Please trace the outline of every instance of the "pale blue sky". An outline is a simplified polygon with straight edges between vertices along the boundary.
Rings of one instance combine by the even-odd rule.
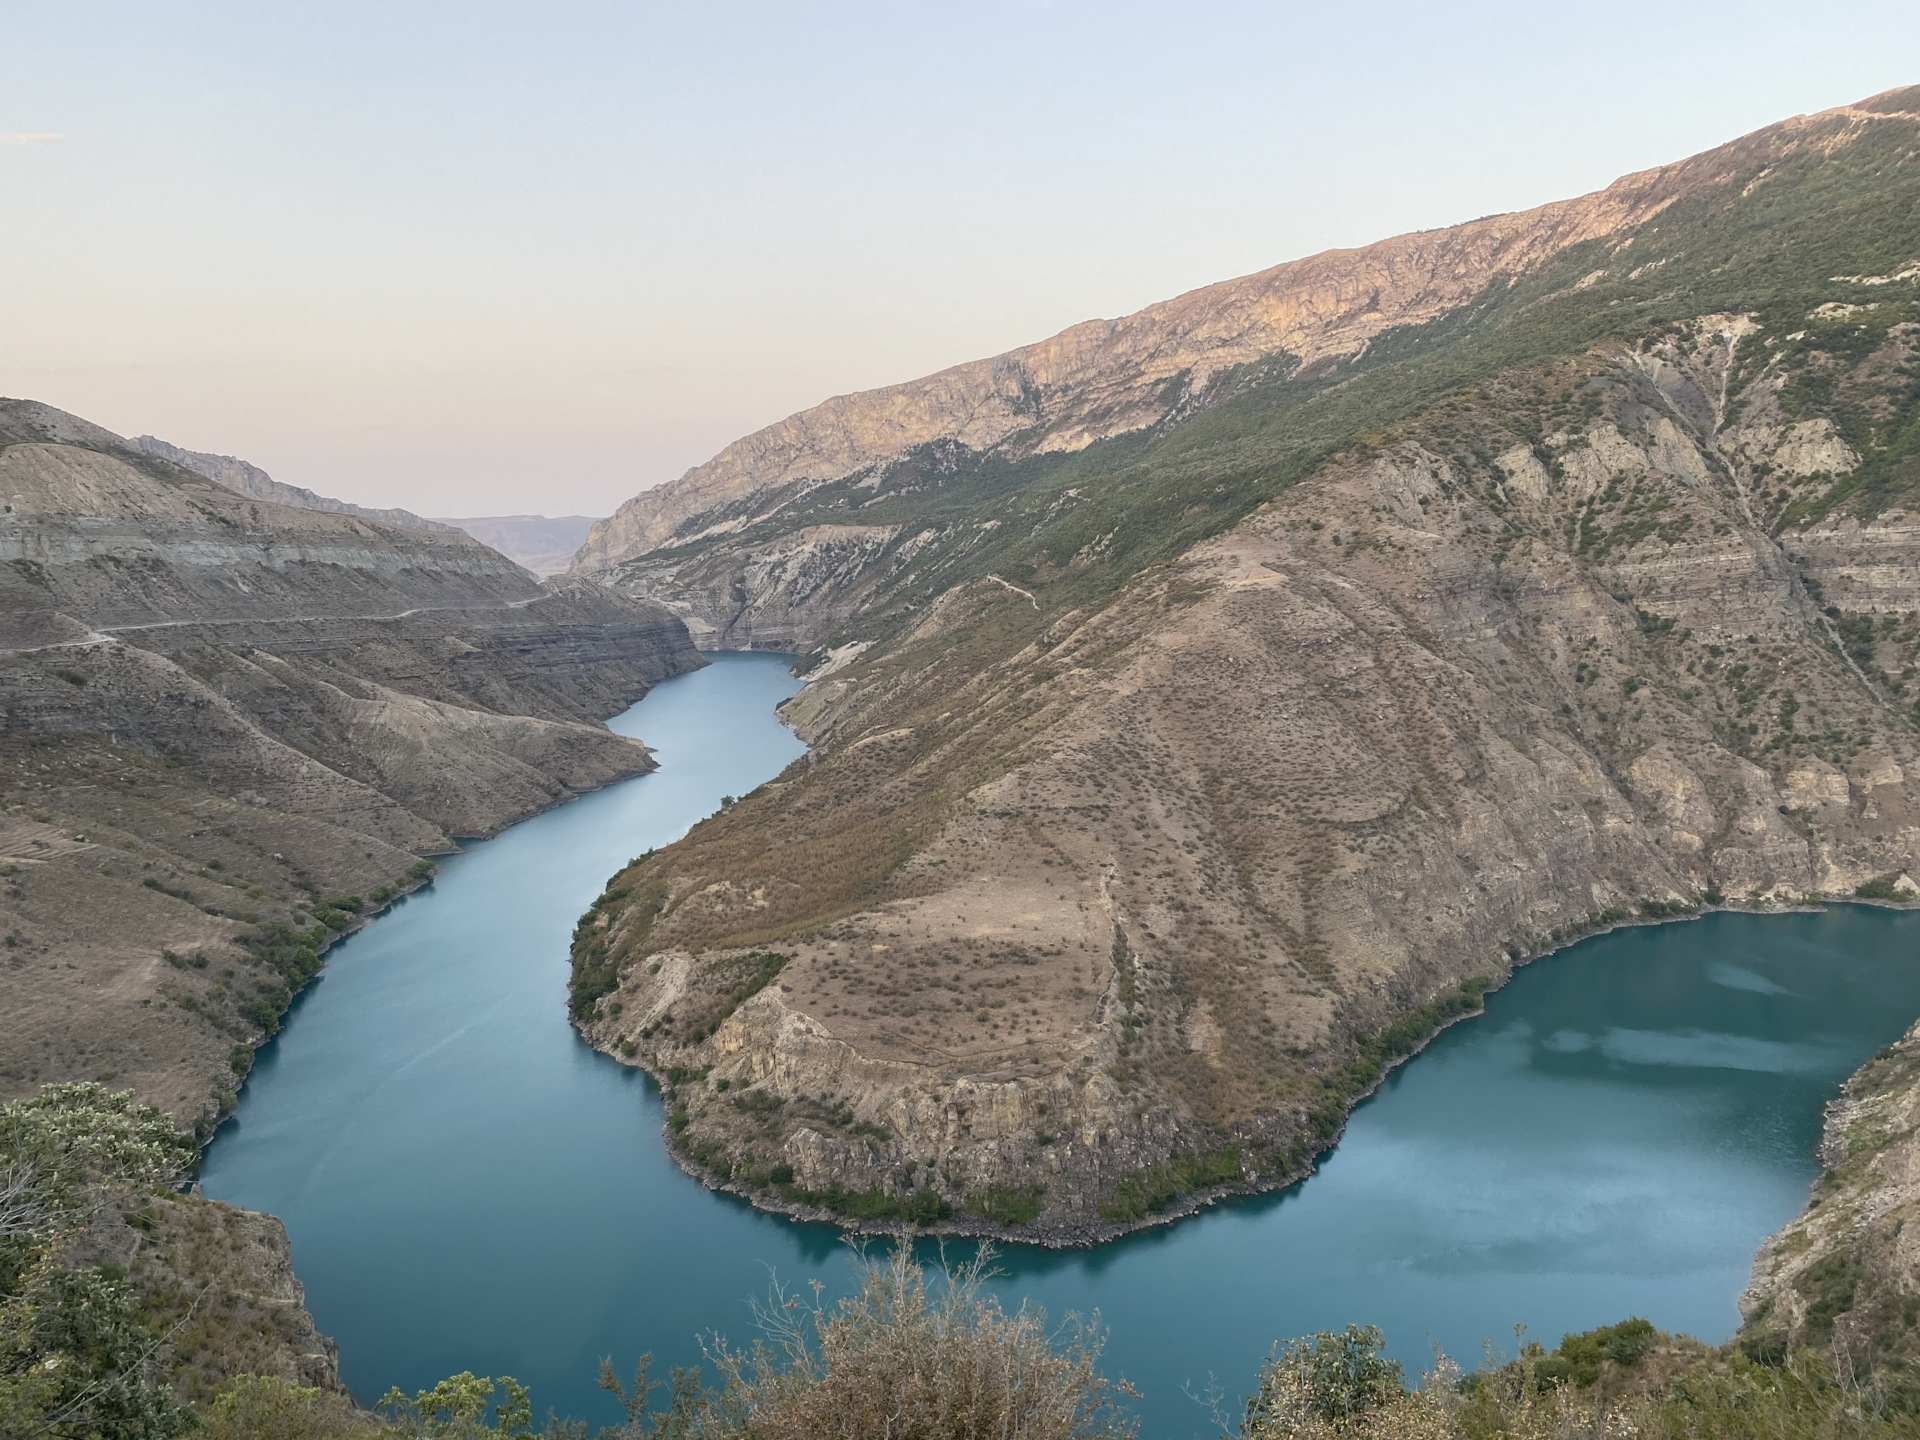
[[[604,511],[747,431],[832,394],[906,378],[1295,256],[1577,194],[1785,117],[1920,80],[1920,6],[1906,3],[1296,4],[858,4],[673,6],[550,0],[546,3],[107,3],[7,0],[0,88],[0,392],[46,399],[120,430],[248,456],[282,479],[352,499],[441,513]]]

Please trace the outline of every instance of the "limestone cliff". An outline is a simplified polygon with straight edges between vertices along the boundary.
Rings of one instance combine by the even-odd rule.
[[[1920,90],[1783,125],[1579,203],[1620,228],[1592,234],[1565,209],[1535,217],[1534,267],[1468,288],[1469,304],[1370,332],[1365,354],[1239,387],[1139,434],[1013,457],[937,446],[673,542],[608,572],[613,585],[679,587],[674,603],[720,643],[818,645],[791,716],[816,747],[807,761],[616,878],[575,937],[575,1019],[597,1045],[646,1065],[673,1085],[675,1150],[690,1167],[763,1203],[879,1222],[910,1215],[1058,1241],[1083,1241],[1300,1174],[1379,1075],[1526,958],[1614,920],[1831,895],[1920,893],[1920,734],[1913,723],[1920,561],[1920,269],[1912,260]]]
[[[326,942],[424,879],[419,857],[652,765],[645,747],[600,724],[661,678],[701,664],[682,625],[659,608],[573,582],[547,586],[458,530],[400,530],[361,516],[250,499],[51,407],[10,400],[0,403],[0,970],[0,1093],[23,1093],[44,1080],[115,1077],[202,1129],[229,1104],[255,1044],[271,1030]]]

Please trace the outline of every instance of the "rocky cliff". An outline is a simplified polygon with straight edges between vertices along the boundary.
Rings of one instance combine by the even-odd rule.
[[[548,586],[457,530],[403,531],[360,516],[252,500],[75,418],[28,401],[4,401],[0,407],[0,970],[0,1093],[23,1093],[45,1080],[116,1077],[189,1123],[212,1124],[326,943],[431,873],[421,859],[578,793],[651,768],[646,748],[600,724],[661,678],[701,664],[682,625],[657,607],[574,582]]]
[[[77,1265],[111,1265],[125,1274],[155,1332],[163,1337],[161,1362],[181,1400],[201,1403],[241,1375],[271,1376],[345,1396],[334,1341],[320,1333],[304,1304],[305,1292],[294,1271],[286,1231],[278,1219],[205,1199],[196,1192],[188,1194],[159,1193],[127,1198],[99,1213],[68,1258]]]
[[[1753,1282],[1741,1300],[1743,1347],[1758,1358],[1774,1360],[1809,1347],[1830,1359],[1838,1376],[1851,1387],[1911,1394],[1920,1378],[1920,1304],[1915,1303],[1920,1254],[1907,1226],[1920,1212],[1920,1024],[1858,1071],[1827,1111],[1820,1157],[1823,1169],[1807,1211],[1764,1246],[1755,1262]]]
[[[1289,267],[1145,312],[1189,335],[1252,335],[1248,313],[1284,317],[1175,407],[1086,411],[1056,391],[1026,431],[979,429],[814,449],[859,467],[822,480],[762,435],[625,513],[632,556],[599,573],[610,586],[661,594],[720,643],[817,646],[791,716],[817,748],[786,775],[617,878],[575,936],[575,1019],[597,1045],[646,1065],[674,1086],[674,1147],[688,1167],[767,1204],[878,1222],[911,1216],[1059,1241],[1088,1240],[1301,1173],[1379,1076],[1524,959],[1617,920],[1831,895],[1920,893],[1920,737],[1913,722],[1920,552],[1919,90],[1784,124],[1569,204]],[[936,392],[929,381],[789,421],[793,434]],[[1130,340],[1114,352],[1110,399],[1155,365]]]

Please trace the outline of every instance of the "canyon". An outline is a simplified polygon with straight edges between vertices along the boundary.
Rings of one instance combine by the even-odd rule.
[[[512,559],[541,578],[564,573],[596,520],[583,516],[512,515],[487,517],[449,518],[436,522],[460,529]]]
[[[682,624],[658,607],[570,581],[548,586],[466,534],[401,512],[366,511],[276,483],[244,462],[121,437],[35,401],[0,400],[0,995],[0,1100],[81,1079],[132,1090],[203,1142],[230,1112],[255,1056],[334,942],[434,875],[430,858],[554,804],[653,767],[647,747],[601,724],[662,679],[703,665]],[[160,1192],[121,1195],[98,1207],[68,1260],[123,1274],[165,1345],[173,1390],[198,1401],[241,1374],[268,1375],[342,1394],[335,1351],[308,1314],[280,1221],[198,1196]]]
[[[1093,1244],[1310,1174],[1359,1099],[1526,962],[1597,931],[1724,910],[1920,897],[1920,86],[1786,122],[1574,200],[1289,263],[918,381],[837,399],[766,428],[592,525],[565,572],[543,580],[448,523],[316,497],[235,459],[117,435],[35,401],[0,400],[0,1097],[75,1078],[129,1087],[205,1141],[330,945],[434,876],[433,856],[653,765],[645,745],[601,723],[714,648],[798,652],[805,685],[782,709],[809,753],[615,875],[573,932],[569,1018],[589,1044],[661,1082],[669,1153],[690,1173],[763,1209],[877,1231],[908,1224],[1057,1246]],[[1911,1035],[1859,1072],[1832,1113],[1819,1204],[1762,1252],[1745,1306],[1754,1354],[1821,1339],[1857,1348],[1911,1343],[1901,1231],[1917,1078]],[[212,1386],[239,1364],[337,1387],[274,1221],[190,1196],[105,1217],[87,1243],[135,1277],[158,1315],[188,1287],[218,1288],[191,1383]]]
[[[1916,454],[1920,89],[1788,121],[1577,200],[1293,263],[914,383],[834,400],[751,436],[595,526],[569,574],[673,609],[703,646],[803,650],[806,688],[785,708],[814,753],[614,880],[575,934],[574,1020],[593,1044],[660,1077],[674,1104],[668,1140],[688,1169],[765,1207],[879,1227],[907,1219],[1055,1244],[1091,1242],[1305,1174],[1359,1096],[1522,962],[1599,928],[1731,905],[1766,909],[1855,894],[1897,904],[1917,896],[1915,677],[1920,648],[1920,454]]]
[[[701,664],[682,625],[657,607],[572,581],[547,586],[457,530],[406,530],[360,515],[247,497],[78,418],[31,401],[0,401],[0,923],[7,1002],[0,1020],[0,1095],[28,1094],[43,1080],[96,1079],[131,1088],[205,1136],[229,1108],[253,1055],[330,942],[432,875],[429,857],[569,797],[650,768],[647,749],[601,724],[658,680]]]

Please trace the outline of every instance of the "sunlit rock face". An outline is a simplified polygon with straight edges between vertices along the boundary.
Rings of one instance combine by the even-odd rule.
[[[616,879],[576,947],[576,1016],[590,1039],[682,1085],[676,1148],[690,1167],[772,1205],[896,1217],[946,1206],[956,1223],[1078,1241],[1299,1174],[1378,1074],[1522,960],[1600,926],[1720,905],[1916,894],[1917,457],[1911,445],[1920,278],[1910,252],[1920,91],[1782,124],[1575,202],[1286,266],[924,381],[836,401],[743,440],[677,483],[636,498],[588,541],[575,570],[619,592],[659,597],[711,644],[807,648],[809,682],[787,713],[816,748],[809,761]]]

